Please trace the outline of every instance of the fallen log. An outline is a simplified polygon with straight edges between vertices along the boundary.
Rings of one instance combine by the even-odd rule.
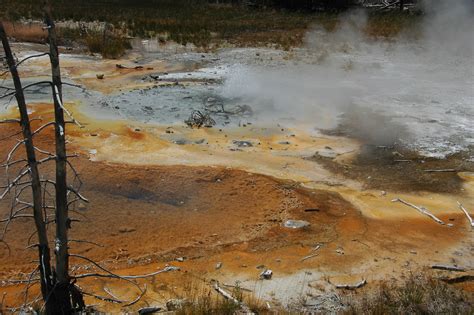
[[[353,284],[340,284],[336,285],[337,290],[338,289],[341,289],[354,290],[362,287],[366,285],[367,283],[367,282],[364,278],[363,280],[357,283]]]
[[[139,308],[138,313],[140,315],[144,315],[153,314],[161,311],[164,309],[161,307],[145,307],[140,309]]]
[[[424,170],[424,172],[456,172],[459,170],[453,169],[428,169]]]
[[[456,266],[448,265],[435,264],[430,267],[433,269],[443,270],[450,271],[463,272],[467,271],[464,268]]]
[[[461,283],[470,281],[474,281],[474,275],[461,275],[463,276],[455,277],[444,277],[438,279],[449,284]]]
[[[438,223],[442,225],[445,225],[445,223],[441,220],[431,213],[426,209],[422,207],[419,207],[415,205],[405,201],[399,198],[395,198],[397,199],[393,199],[392,202],[399,202],[411,207],[415,209],[421,213],[428,216],[432,219]]]
[[[462,204],[459,201],[457,202],[459,207],[464,213],[468,219],[472,228],[474,228],[474,221]]]

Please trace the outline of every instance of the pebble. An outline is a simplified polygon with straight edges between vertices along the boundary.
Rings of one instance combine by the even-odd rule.
[[[310,225],[310,223],[306,221],[302,220],[288,220],[284,222],[284,227],[288,228],[297,229],[306,227]]]
[[[273,273],[271,269],[267,269],[263,271],[260,275],[260,279],[264,279],[269,280],[272,278]]]

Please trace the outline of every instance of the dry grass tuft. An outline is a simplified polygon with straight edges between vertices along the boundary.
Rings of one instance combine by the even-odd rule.
[[[347,314],[453,314],[473,314],[474,310],[472,296],[469,298],[463,291],[424,274],[418,275],[411,274],[408,278],[401,283],[390,283],[386,282],[381,284],[374,294],[358,299],[353,296],[349,301],[349,309]]]

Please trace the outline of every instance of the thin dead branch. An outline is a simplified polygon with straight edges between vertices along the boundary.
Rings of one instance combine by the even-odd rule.
[[[314,254],[310,255],[304,257],[299,261],[304,261],[312,258],[318,256],[318,254]]]
[[[426,209],[424,207],[420,207],[405,201],[399,198],[395,198],[397,199],[393,199],[392,202],[399,202],[415,209],[421,213],[429,217],[435,221],[436,222],[442,225],[445,225],[445,223],[441,220],[431,213]]]
[[[464,213],[468,219],[470,223],[472,229],[473,227],[474,229],[474,221],[473,219],[463,205],[458,201],[458,203],[457,201],[459,207]]]
[[[54,95],[55,99],[58,104],[62,109],[70,118],[74,124],[76,124],[79,128],[83,128],[83,126],[73,117],[72,113],[67,110],[64,106],[60,96],[59,90],[57,85],[53,85]],[[64,130],[61,131],[62,125],[58,126],[60,129],[60,133],[62,132],[64,135]]]
[[[120,300],[112,298],[100,296],[92,293],[87,292],[83,290],[81,290],[82,294],[85,295],[93,297],[99,300],[101,300],[107,302],[121,304],[125,303],[125,301]]]

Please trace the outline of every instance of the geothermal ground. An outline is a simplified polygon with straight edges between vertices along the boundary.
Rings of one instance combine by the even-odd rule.
[[[66,131],[70,153],[77,152],[78,158],[72,159],[84,183],[82,192],[91,202],[78,204],[71,239],[86,239],[102,246],[77,242],[70,251],[90,258],[118,274],[138,275],[155,272],[169,265],[180,268],[140,282],[147,285],[147,293],[138,304],[125,308],[87,296],[87,302],[104,311],[132,311],[148,305],[162,305],[168,300],[187,296],[190,287],[207,293],[215,280],[229,289],[236,285],[268,309],[294,305],[320,311],[338,311],[344,307],[335,285],[368,282],[353,295],[365,295],[383,281],[399,279],[413,272],[426,271],[437,277],[474,276],[472,228],[457,203],[474,212],[474,171],[472,145],[472,74],[465,70],[449,75],[443,65],[413,54],[412,64],[401,66],[394,58],[389,65],[383,58],[394,47],[382,46],[346,47],[315,51],[309,46],[289,52],[267,49],[225,49],[215,53],[202,53],[172,45],[161,47],[148,42],[138,43],[133,51],[120,61],[76,54],[62,54],[61,64],[64,80],[83,88],[64,87],[65,105],[84,127],[70,125]],[[35,252],[26,248],[34,225],[26,220],[11,224],[6,240],[10,247],[0,250],[1,279],[24,279],[32,269]],[[135,288],[111,279],[90,279],[77,282],[94,294],[115,296],[131,301],[137,294]],[[27,91],[31,115],[44,121],[53,117],[48,87]],[[20,69],[24,85],[49,75],[47,60],[31,60]],[[189,128],[184,122],[195,109],[208,114],[217,122],[212,128]],[[18,305],[23,300],[23,285],[2,282],[6,305]],[[96,270],[92,264],[72,257],[73,275]],[[45,49],[39,45],[15,44],[19,58]],[[443,74],[442,79],[416,76],[411,69],[416,62],[423,69]],[[54,144],[52,130],[35,139],[37,146],[48,150]],[[438,223],[396,199],[422,206],[445,223]],[[464,272],[430,270],[433,264],[463,267]],[[401,78],[406,88],[393,93],[385,85]],[[9,139],[1,141],[0,154],[6,156],[16,141]],[[14,106],[6,103],[1,116],[10,118],[18,116]],[[288,220],[304,220],[308,225],[295,229],[284,226]],[[1,136],[19,132],[14,126],[1,124]],[[474,288],[470,281],[459,284],[472,298]],[[273,271],[271,280],[258,278],[266,268]],[[8,201],[0,204],[1,214],[8,212]],[[449,112],[442,104],[456,104]],[[38,293],[38,287],[31,288],[32,296]],[[349,99],[354,100],[350,107],[343,103]],[[445,85],[453,80],[461,84]],[[366,56],[368,47],[373,55]]]

